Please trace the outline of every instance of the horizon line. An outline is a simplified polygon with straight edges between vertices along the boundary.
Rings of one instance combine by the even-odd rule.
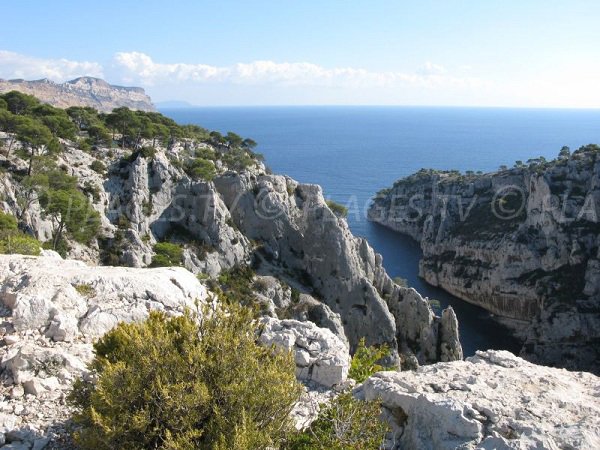
[[[600,111],[600,106],[594,107],[558,106],[511,106],[489,105],[429,105],[407,104],[395,104],[391,105],[383,104],[247,104],[234,104],[230,105],[214,104],[205,105],[191,104],[180,106],[164,106],[163,109],[182,109],[205,108],[306,108],[316,108],[320,107],[329,108],[349,108],[353,107],[366,108],[423,108],[474,109],[525,109],[548,110],[577,110]],[[162,101],[153,101],[154,105],[159,109],[161,103],[169,103],[186,102],[182,100],[166,100]]]

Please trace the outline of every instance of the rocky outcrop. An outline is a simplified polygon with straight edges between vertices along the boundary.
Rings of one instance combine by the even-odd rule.
[[[272,345],[281,350],[293,352],[297,369],[296,374],[297,378],[305,382],[312,382],[328,388],[343,384],[347,378],[350,362],[348,350],[344,343],[328,329],[320,328],[310,322],[301,322],[293,320],[280,320],[272,318],[265,318],[261,321],[263,326],[260,336],[260,342],[268,346]]]
[[[70,342],[82,336],[89,340],[101,336],[122,321],[138,321],[144,319],[150,310],[160,310],[169,313],[182,312],[185,307],[195,309],[195,301],[204,301],[207,295],[206,290],[190,272],[182,268],[160,268],[144,270],[116,267],[97,267],[92,269],[81,261],[63,260],[51,251],[47,257],[25,257],[18,255],[0,255],[0,301],[12,311],[12,326],[18,332],[34,329],[39,331],[52,340]]]
[[[145,92],[143,88],[114,86],[101,79],[90,77],[82,77],[62,83],[56,83],[47,79],[31,81],[21,80],[0,80],[0,94],[15,90],[27,94],[35,96],[43,102],[62,108],[67,108],[73,106],[82,106],[92,107],[100,111],[109,112],[118,107],[127,107],[134,110],[155,111],[155,108],[150,98]]]
[[[460,298],[483,307],[497,315],[530,324],[522,354],[533,360],[560,366],[600,372],[598,346],[600,339],[600,271],[599,252],[600,161],[597,156],[600,150],[597,146],[588,146],[552,162],[530,161],[530,165],[479,175],[454,172],[423,171],[395,183],[393,187],[379,193],[369,211],[370,219],[412,237],[420,242],[424,254],[420,263],[420,275],[430,284],[441,287]]]
[[[17,255],[0,255],[0,311],[2,315],[0,353],[1,363],[0,442],[10,442],[14,448],[43,448],[50,440],[63,449],[59,444],[66,434],[64,422],[71,416],[65,401],[74,380],[89,375],[87,364],[93,357],[92,340],[101,336],[121,321],[135,321],[144,319],[151,310],[160,310],[170,314],[179,314],[186,308],[196,308],[196,302],[207,299],[207,292],[194,275],[182,268],[139,269],[118,267],[90,267],[79,261],[63,260],[51,251],[40,257],[28,257]]]
[[[395,435],[390,441],[390,448],[403,449],[454,449],[458,448],[499,449],[579,449],[600,447],[600,379],[592,374],[537,366],[504,351],[478,351],[476,355],[465,360],[420,367],[417,371],[377,373],[355,390],[355,396],[367,400],[380,399]]]
[[[368,345],[385,343],[407,355],[416,355],[422,364],[439,360],[441,349],[440,319],[434,315],[428,303],[416,291],[398,286],[392,281],[383,268],[381,255],[375,253],[365,240],[352,235],[345,220],[339,218],[327,206],[319,186],[300,184],[288,177],[244,172],[229,172],[213,180],[215,187],[221,196],[237,228],[251,241],[260,243],[258,253],[264,264],[283,269],[302,282],[312,295],[327,305],[334,313],[339,314],[352,351],[363,336]],[[455,346],[458,341],[456,334],[449,345]],[[456,354],[461,352],[459,344]]]

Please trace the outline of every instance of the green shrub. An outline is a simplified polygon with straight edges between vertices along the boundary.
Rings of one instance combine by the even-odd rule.
[[[398,276],[393,278],[394,283],[402,287],[409,287],[409,284],[407,279],[403,278]]]
[[[380,419],[381,409],[381,404],[377,401],[368,402],[355,399],[350,392],[341,394],[320,412],[318,418],[306,430],[293,434],[284,446],[284,450],[371,450],[381,448],[386,435],[390,430],[388,425]]]
[[[372,346],[368,347],[365,344],[365,340],[363,337],[359,342],[358,346],[352,358],[348,376],[360,383],[364,382],[368,377],[375,373],[386,369],[377,363],[390,355],[389,347],[385,344],[379,347]]]
[[[217,280],[217,284],[215,287],[221,301],[227,303],[240,304],[249,307],[253,307],[257,305],[257,299],[253,289],[253,281],[255,273],[249,266],[237,266],[227,270],[222,271]]]
[[[214,150],[208,147],[202,147],[204,148],[200,148],[195,151],[195,157],[198,158],[202,158],[202,159],[214,161],[218,159]]]
[[[90,181],[85,181],[84,185],[82,189],[82,190],[85,195],[91,195],[93,199],[94,202],[99,202],[101,197],[100,198],[101,193],[100,189],[97,185]]]
[[[330,210],[339,217],[346,217],[348,214],[348,208],[332,200],[327,200],[326,203]]]
[[[102,162],[98,160],[94,160],[90,165],[90,169],[100,174],[105,174],[107,169],[105,165]]]
[[[0,211],[0,237],[7,235],[12,234],[17,231],[18,224],[16,219],[13,215]]]
[[[38,255],[40,254],[41,243],[36,239],[18,230],[18,224],[16,218],[10,214],[0,211],[0,254],[11,254]]]
[[[38,256],[40,253],[41,243],[33,237],[20,232],[6,237],[0,240],[0,254],[18,254]]]
[[[183,250],[181,246],[177,244],[166,242],[159,242],[154,245],[153,249],[156,254],[153,258],[151,265],[151,267],[164,267],[181,265],[182,262]]]
[[[97,377],[96,383],[77,380],[69,399],[76,411],[74,421],[78,428],[73,437],[82,449],[194,449],[236,450],[277,448],[291,429],[289,413],[303,391],[295,379],[295,365],[291,354],[274,351],[256,343],[256,322],[252,320],[252,312],[240,306],[230,305],[227,310],[202,308],[202,319],[198,320],[189,312],[180,317],[168,318],[162,313],[154,311],[146,322],[135,324],[120,324],[94,344],[96,355],[90,367]]]
[[[89,284],[78,284],[73,286],[75,289],[81,296],[91,298],[89,297],[93,297],[97,294],[96,293],[95,289]]]
[[[156,149],[153,147],[143,147],[137,152],[140,157],[152,159],[156,156]]]
[[[200,158],[196,158],[189,161],[185,164],[185,171],[192,179],[197,180],[202,180],[209,181],[213,180],[216,175],[216,169],[214,164],[212,161]]]
[[[428,299],[428,302],[431,307],[435,309],[441,310],[441,304],[439,300],[433,299]]]

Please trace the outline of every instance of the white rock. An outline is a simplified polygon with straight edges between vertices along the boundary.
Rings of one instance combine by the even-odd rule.
[[[193,274],[182,268],[137,269],[117,267],[90,267],[78,261],[57,259],[52,257],[26,257],[18,255],[0,255],[0,300],[11,309],[14,325],[19,330],[46,329],[47,335],[57,341],[69,341],[82,334],[89,339],[101,336],[120,321],[133,321],[145,318],[150,309],[160,309],[170,313],[182,312],[185,307],[194,308],[196,300],[205,301],[206,291]],[[92,294],[81,293],[77,289],[82,286]]]
[[[262,318],[264,327],[259,340],[266,345],[273,345],[283,350],[294,352],[294,356],[297,366],[296,374],[299,379],[307,382],[311,381],[322,386],[329,387],[343,383],[346,379],[348,374],[350,357],[346,345],[328,329],[318,327],[310,322],[301,322],[293,320],[280,320],[272,318]]]
[[[417,371],[376,373],[355,390],[355,395],[366,400],[381,399],[384,407],[390,411],[394,430],[401,436],[396,448],[427,449],[481,448],[486,449],[524,449],[600,448],[600,378],[588,373],[575,372],[534,365],[507,352],[490,350],[465,360],[420,367]]]
[[[19,341],[19,337],[16,335],[8,335],[4,337],[5,344],[9,346],[14,344],[18,342]]]
[[[11,387],[10,395],[12,399],[15,399],[23,397],[24,393],[24,389],[23,386],[19,385],[12,388]]]

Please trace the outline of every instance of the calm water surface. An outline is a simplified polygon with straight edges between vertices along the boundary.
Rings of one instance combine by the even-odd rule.
[[[277,173],[286,174],[299,181],[320,184],[326,196],[349,207],[348,222],[354,234],[365,237],[376,250],[383,255],[385,268],[392,277],[401,276],[425,296],[439,300],[442,306],[452,305],[458,315],[462,343],[466,356],[471,355],[478,349],[506,349],[517,352],[518,346],[503,327],[493,321],[485,310],[469,304],[423,282],[418,276],[419,245],[410,239],[366,220],[365,215],[369,200],[377,191],[392,184],[395,180],[423,168],[493,171],[503,164],[511,165],[516,161],[541,156],[553,159],[564,144],[574,148],[590,143],[600,143],[600,110],[550,110],[528,109],[394,107],[209,107],[184,109],[165,109],[160,111],[181,123],[192,123],[223,132],[233,131],[245,137],[251,137],[259,143],[258,151],[264,154],[268,165]]]

